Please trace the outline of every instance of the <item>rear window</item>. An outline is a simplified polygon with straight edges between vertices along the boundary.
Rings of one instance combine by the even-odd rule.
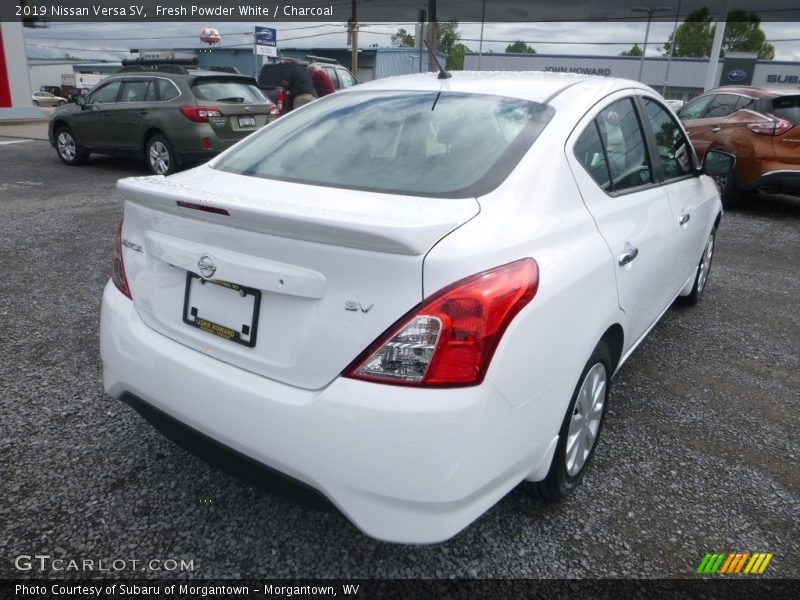
[[[239,80],[227,78],[201,78],[194,80],[191,87],[193,95],[199,100],[203,101],[240,103],[267,102],[256,86],[245,80]]]
[[[773,113],[777,116],[790,122],[795,125],[800,124],[800,95],[796,96],[783,96],[775,98],[772,101]]]
[[[482,195],[495,188],[506,178],[552,117],[553,107],[521,100],[485,95],[426,92],[355,92],[328,96],[282,118],[269,127],[247,139],[214,165],[216,169],[257,177],[324,186],[421,196],[466,197]]]

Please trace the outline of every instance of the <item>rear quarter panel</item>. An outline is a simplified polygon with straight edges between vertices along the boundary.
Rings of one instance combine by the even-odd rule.
[[[535,297],[512,322],[502,338],[487,373],[487,378],[520,413],[522,429],[528,431],[528,444],[550,442],[557,433],[581,370],[603,333],[620,316],[610,253],[582,202],[563,154],[563,138],[560,133],[548,139],[540,139],[507,180],[495,191],[479,199],[482,211],[479,215],[445,238],[429,253],[424,265],[424,288],[426,296],[458,279],[525,257],[533,257],[539,266],[539,288]]]

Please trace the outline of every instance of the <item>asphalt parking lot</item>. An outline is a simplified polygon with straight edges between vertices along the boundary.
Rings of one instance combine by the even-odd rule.
[[[0,315],[3,325],[0,368],[0,556],[0,577],[59,576],[48,570],[17,570],[15,557],[45,553],[59,559],[190,560],[194,569],[139,572],[129,566],[115,573],[122,576],[357,578],[692,577],[705,553],[741,551],[775,553],[764,577],[800,578],[800,254],[800,198],[760,195],[756,204],[724,216],[706,298],[696,308],[673,307],[614,380],[605,430],[594,463],[582,487],[566,502],[546,505],[523,484],[450,542],[428,546],[391,545],[367,538],[338,513],[275,483],[254,487],[205,464],[155,432],[135,411],[104,394],[98,344],[100,300],[109,270],[111,244],[123,206],[114,186],[119,177],[147,174],[145,164],[95,156],[84,167],[65,167],[45,140],[0,145]]]

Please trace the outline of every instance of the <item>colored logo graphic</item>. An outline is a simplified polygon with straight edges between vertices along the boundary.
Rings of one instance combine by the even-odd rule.
[[[734,553],[706,553],[704,557],[696,571],[699,574],[763,574],[774,555],[773,553],[762,553],[736,552]]]
[[[744,81],[747,77],[747,73],[742,70],[731,70],[727,75],[728,80],[736,82]]]

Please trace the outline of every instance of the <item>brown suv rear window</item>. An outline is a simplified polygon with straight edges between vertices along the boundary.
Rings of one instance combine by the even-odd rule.
[[[795,96],[785,96],[777,97],[772,100],[772,112],[777,116],[790,122],[795,125],[800,124],[800,95]]]

